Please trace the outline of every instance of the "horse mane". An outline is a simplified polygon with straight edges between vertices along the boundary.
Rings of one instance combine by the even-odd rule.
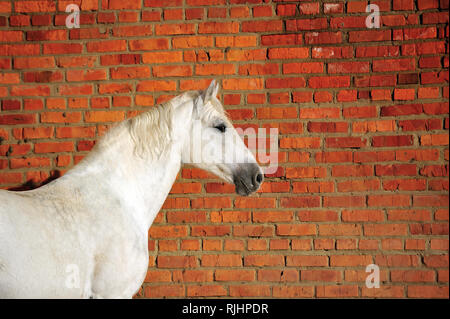
[[[165,150],[166,146],[170,143],[171,139],[170,133],[172,129],[171,119],[174,107],[173,103],[169,101],[150,110],[130,119],[126,122],[128,127],[127,127],[135,146],[134,153],[141,157],[149,157],[153,159],[158,157]]]
[[[96,148],[106,148],[116,140],[122,137],[124,133],[130,137],[134,145],[134,151],[136,155],[142,158],[157,159],[164,151],[170,143],[172,138],[171,134],[172,130],[172,116],[177,106],[197,97],[202,92],[198,91],[189,91],[175,97],[170,100],[152,108],[132,118],[130,118],[112,127],[96,144]]]
[[[178,106],[195,99],[203,92],[201,91],[188,91],[177,96],[166,102],[152,108],[132,118],[130,118],[118,124],[109,130],[98,142],[95,148],[106,148],[125,133],[130,137],[134,145],[134,151],[137,156],[154,160],[160,156],[171,142],[172,138],[172,116]],[[204,108],[201,115],[202,119],[208,120],[217,113],[223,116],[229,122],[227,115],[220,103],[208,103],[204,101],[209,107]]]

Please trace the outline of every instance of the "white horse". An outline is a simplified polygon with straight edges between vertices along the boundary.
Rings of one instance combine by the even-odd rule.
[[[167,196],[183,163],[192,163],[215,174],[227,182],[234,183],[238,194],[247,195],[257,190],[263,179],[262,171],[225,114],[223,107],[217,97],[219,86],[213,81],[206,91],[185,92],[166,103],[112,128],[97,144],[86,158],[60,178],[46,185],[31,191],[15,192],[0,190],[0,298],[130,298],[139,290],[148,269],[148,231]],[[208,161],[202,160],[192,149],[192,134],[194,123],[201,124],[200,140],[218,150],[223,141],[234,141],[233,145],[225,145],[228,151],[245,160],[240,163],[224,162],[220,152],[210,152]],[[200,158],[197,162],[192,157]]]

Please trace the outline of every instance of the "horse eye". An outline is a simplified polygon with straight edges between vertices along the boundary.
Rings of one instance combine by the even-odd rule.
[[[226,127],[225,124],[219,124],[213,127],[223,133],[226,131]]]

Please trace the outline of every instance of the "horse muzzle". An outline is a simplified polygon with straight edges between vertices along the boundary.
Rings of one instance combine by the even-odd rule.
[[[252,193],[257,191],[262,183],[264,178],[261,169],[257,164],[253,163],[246,164],[241,164],[238,169],[233,175],[233,181],[235,185],[236,193],[242,196],[247,196]]]

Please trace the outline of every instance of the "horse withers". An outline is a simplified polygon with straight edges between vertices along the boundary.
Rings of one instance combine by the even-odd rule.
[[[258,190],[263,180],[263,174],[252,153],[246,146],[226,115],[217,95],[219,87],[213,80],[207,90],[186,92],[164,104],[118,124],[103,136],[92,150],[82,161],[63,176],[37,189],[20,192],[0,190],[0,298],[131,298],[139,289],[148,271],[148,231],[165,200],[183,163],[188,163],[211,172],[229,183],[234,183],[238,194],[248,195]]]

